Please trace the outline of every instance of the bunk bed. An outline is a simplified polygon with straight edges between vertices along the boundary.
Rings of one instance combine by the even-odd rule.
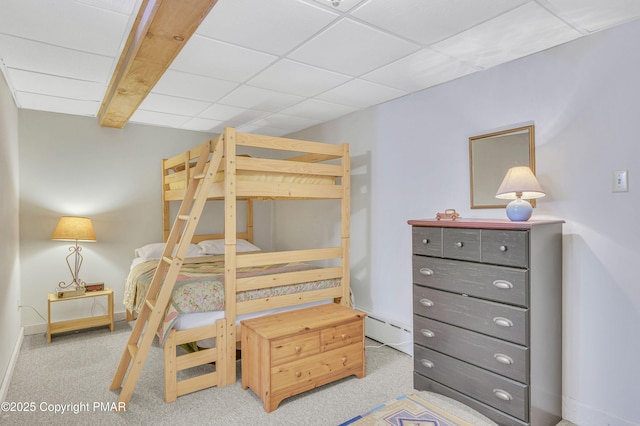
[[[178,396],[213,386],[222,387],[236,382],[236,353],[240,339],[239,320],[322,303],[350,304],[349,260],[350,216],[350,161],[348,144],[330,144],[236,132],[234,128],[227,128],[218,140],[206,142],[211,147],[207,150],[203,145],[162,161],[163,239],[169,238],[172,223],[171,204],[183,200],[194,165],[203,151],[212,153],[216,144],[223,143],[223,158],[207,199],[224,203],[224,233],[194,234],[191,240],[195,250],[193,257],[185,258],[180,275],[188,283],[184,286],[177,284],[158,333],[160,343],[164,346],[165,378],[165,402],[174,401]],[[340,203],[340,239],[336,247],[270,252],[262,251],[253,245],[253,203],[257,200],[280,200],[333,199]],[[133,268],[126,285],[128,318],[144,296],[144,282],[132,277],[134,269],[144,270],[148,279],[154,267],[142,264]],[[178,381],[178,371],[215,363],[215,371]],[[179,355],[178,346],[195,342],[209,342],[200,350]],[[238,227],[238,203],[244,203],[244,225]],[[212,245],[224,248],[199,252],[197,248]],[[192,296],[195,291],[188,285],[195,285],[199,294],[196,298],[207,303],[197,303]],[[237,153],[252,149],[260,153],[260,157]],[[239,249],[240,245],[251,247],[244,250]]]

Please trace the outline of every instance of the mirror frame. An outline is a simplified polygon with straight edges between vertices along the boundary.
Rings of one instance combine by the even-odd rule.
[[[489,204],[478,204],[477,200],[482,191],[486,194],[490,193],[495,194],[504,176],[510,167],[521,165],[529,165],[535,176],[535,125],[527,125],[481,135],[469,137],[469,155],[470,177],[470,209],[505,208],[509,201],[495,198],[495,203]],[[493,139],[524,132],[528,132],[528,155],[528,159],[523,157],[519,158],[503,158],[499,164],[490,165],[493,170],[496,166],[500,169],[500,179],[493,188],[493,183],[486,185],[478,179],[478,175],[486,175],[490,172],[485,173],[487,166],[481,167],[482,165],[477,162],[474,163],[474,150],[478,149],[478,142],[487,142]],[[530,200],[530,204],[535,208],[535,199]],[[494,170],[492,174],[496,174]]]

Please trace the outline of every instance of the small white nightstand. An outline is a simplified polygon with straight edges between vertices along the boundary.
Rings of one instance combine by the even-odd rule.
[[[55,292],[48,295],[48,317],[47,340],[50,344],[52,334],[100,326],[103,325],[108,325],[112,333],[114,329],[113,298],[113,290],[110,288],[105,288],[104,290],[87,292],[83,295],[72,297],[59,298]],[[107,315],[87,317],[76,319],[51,323],[51,307],[52,303],[83,299],[97,297],[106,296],[108,301]]]

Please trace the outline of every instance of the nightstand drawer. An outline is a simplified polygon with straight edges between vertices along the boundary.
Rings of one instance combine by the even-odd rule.
[[[528,242],[528,231],[487,230],[482,230],[482,262],[509,266],[528,267],[529,263]]]
[[[432,289],[425,287],[414,285],[413,303],[414,313],[423,316],[510,341],[522,345],[529,345],[528,310],[498,303]]]
[[[518,381],[525,383],[529,383],[528,373],[529,369],[529,361],[528,348],[434,320],[416,315],[414,319],[414,339],[415,343],[462,360]]]
[[[491,265],[480,264],[454,260],[419,256],[413,255],[413,282],[420,285],[469,295],[490,300],[519,305],[524,307],[528,307],[528,270]]]
[[[527,385],[508,379],[467,363],[428,349],[414,345],[414,368],[416,372],[452,388],[522,420],[528,421],[528,412],[529,390]]]
[[[412,236],[412,247],[413,253],[418,254],[441,257],[442,255],[442,228],[420,227],[413,227]]]
[[[481,250],[480,246],[481,242],[480,236],[481,234],[479,229],[453,228],[445,228],[443,231],[443,253],[444,257],[448,258],[480,262],[481,258]]]

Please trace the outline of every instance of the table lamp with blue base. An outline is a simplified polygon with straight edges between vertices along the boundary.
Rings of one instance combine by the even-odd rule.
[[[496,194],[496,198],[513,200],[507,205],[506,210],[507,217],[512,221],[526,221],[530,219],[533,209],[531,205],[527,200],[531,199],[544,197],[545,193],[530,168],[525,166],[517,166],[509,169],[506,174]]]

